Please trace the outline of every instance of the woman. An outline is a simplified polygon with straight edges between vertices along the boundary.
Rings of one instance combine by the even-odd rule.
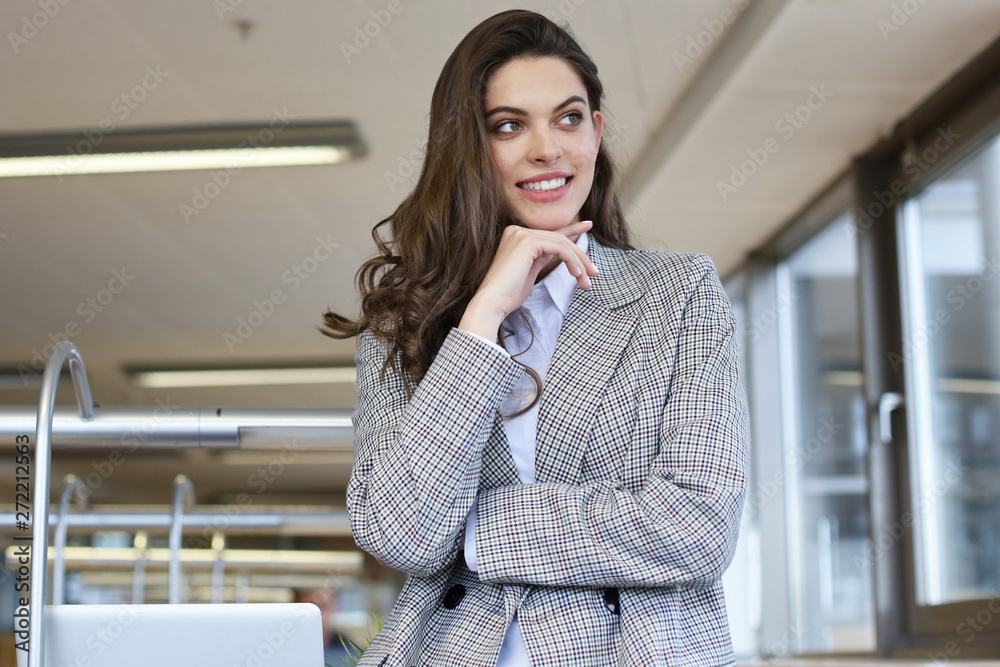
[[[734,665],[720,578],[733,555],[745,492],[749,441],[746,405],[737,357],[735,321],[711,260],[704,254],[634,250],[614,191],[612,163],[601,143],[603,90],[594,64],[566,32],[537,13],[509,10],[474,27],[449,57],[434,89],[425,164],[413,193],[372,232],[381,254],[359,270],[363,314],[357,322],[326,312],[327,336],[358,336],[355,460],[346,498],[356,543],[388,566],[411,574],[383,628],[365,652],[360,665],[498,665]],[[393,239],[383,242],[376,230],[390,222]]]

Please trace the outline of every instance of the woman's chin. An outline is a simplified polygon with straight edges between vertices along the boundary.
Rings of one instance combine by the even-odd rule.
[[[575,219],[575,214],[570,214],[566,212],[556,212],[554,211],[541,216],[536,214],[527,216],[522,215],[519,219],[527,227],[533,229],[542,230],[557,231],[569,225]]]

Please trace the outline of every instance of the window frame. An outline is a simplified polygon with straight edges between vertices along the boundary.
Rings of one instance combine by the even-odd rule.
[[[1000,137],[1000,71],[971,100],[934,120],[914,138],[906,142],[889,167],[888,176],[892,181],[906,180],[912,171],[915,157],[936,149],[934,144],[941,136],[939,130],[953,130],[960,136],[937,161],[910,184],[899,197],[894,212],[892,225],[898,249],[905,241],[905,207],[928,187],[959,165],[973,158],[990,142]],[[908,531],[907,544],[901,553],[905,575],[903,609],[907,621],[903,644],[892,648],[891,655],[901,657],[920,656],[942,653],[947,657],[958,647],[963,658],[995,656],[1000,644],[1000,623],[988,623],[975,635],[975,645],[957,645],[958,630],[968,617],[973,617],[996,598],[987,598],[935,605],[919,605],[916,597],[917,585],[916,556],[911,531]],[[914,452],[906,439],[907,456],[897,461],[896,484],[901,506],[908,511],[912,506],[909,458]],[[904,311],[906,260],[901,256],[897,259],[900,290],[898,294],[901,320]]]
[[[856,157],[826,188],[753,252],[735,272],[742,272],[746,317],[750,322],[778,297],[780,265],[847,208],[854,213],[857,232],[859,325],[862,343],[863,390],[868,408],[869,452],[868,471],[870,523],[875,540],[880,526],[896,523],[912,505],[906,410],[906,377],[890,368],[888,354],[902,354],[903,332],[901,244],[902,206],[952,167],[965,160],[1000,133],[1000,41],[999,37],[869,149]],[[917,605],[912,531],[906,528],[898,540],[875,560],[873,576],[877,655],[883,658],[951,659],[959,626],[998,598],[989,598],[930,606]],[[761,656],[768,659],[781,654],[769,649],[781,643],[791,625],[791,589],[786,573],[790,558],[784,488],[780,496],[760,509],[761,562],[769,564],[762,572],[761,588],[771,593],[761,624]],[[764,479],[782,462],[786,448],[782,416],[788,409],[776,391],[767,391],[761,368],[777,369],[781,355],[777,327],[772,327],[754,340],[746,339],[753,436],[755,442],[781,443],[780,447],[757,448],[754,463],[757,479]],[[961,659],[994,657],[1000,649],[1000,621],[985,625],[972,643],[961,646]],[[914,160],[929,150],[949,126],[960,136],[928,167],[912,178]],[[879,405],[884,395],[896,393],[903,398],[904,404],[888,414],[893,441],[881,443]],[[892,192],[896,199],[877,216],[863,216],[882,193]],[[834,654],[800,653],[797,657],[868,656],[872,653]]]

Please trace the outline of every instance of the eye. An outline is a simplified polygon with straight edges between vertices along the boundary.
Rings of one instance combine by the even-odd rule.
[[[584,117],[583,114],[577,111],[574,111],[567,114],[562,118],[560,122],[569,121],[565,124],[574,125],[572,126],[580,125],[583,121]]]
[[[521,128],[519,121],[513,120],[507,120],[497,125],[494,129],[494,131],[503,134],[508,134],[513,132]],[[509,127],[511,129],[503,129]]]

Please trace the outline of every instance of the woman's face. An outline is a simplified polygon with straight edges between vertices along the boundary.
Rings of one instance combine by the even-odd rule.
[[[568,63],[556,57],[514,59],[496,70],[487,84],[484,104],[492,156],[500,174],[504,194],[518,219],[529,228],[554,231],[580,220],[579,213],[590,191],[603,127],[603,116],[598,110],[591,114],[587,93],[582,81]]]

